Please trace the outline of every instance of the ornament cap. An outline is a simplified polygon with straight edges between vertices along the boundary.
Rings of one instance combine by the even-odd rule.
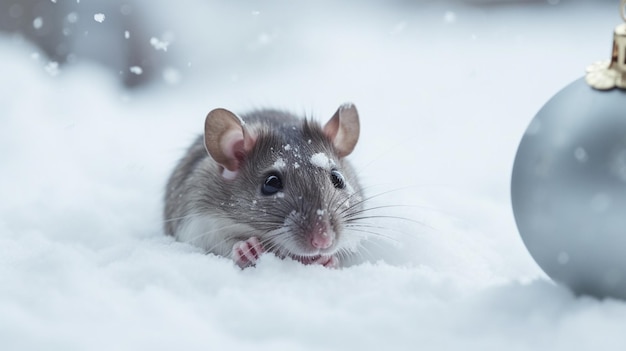
[[[617,26],[614,31],[614,36],[611,60],[601,61],[596,62],[587,67],[586,82],[595,89],[602,90],[609,90],[615,88],[626,89],[626,23]],[[621,15],[626,21],[626,0],[622,0],[620,10]]]

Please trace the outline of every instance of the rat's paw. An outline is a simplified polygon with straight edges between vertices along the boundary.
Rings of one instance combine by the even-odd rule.
[[[240,241],[234,244],[232,252],[232,256],[234,261],[239,267],[244,268],[251,266],[254,266],[256,262],[262,253],[264,253],[264,249],[257,237],[252,237],[244,241]]]
[[[324,267],[331,268],[338,268],[339,266],[339,261],[337,257],[335,256],[321,256],[321,257],[314,261],[313,263],[323,265]]]

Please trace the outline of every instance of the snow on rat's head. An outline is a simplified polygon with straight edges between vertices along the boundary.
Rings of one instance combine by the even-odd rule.
[[[310,163],[316,167],[328,170],[335,166],[335,162],[331,159],[324,153],[319,153],[313,154],[310,158]]]
[[[286,164],[283,158],[282,157],[278,157],[272,166],[274,168],[278,170],[281,170],[285,168],[286,166]]]

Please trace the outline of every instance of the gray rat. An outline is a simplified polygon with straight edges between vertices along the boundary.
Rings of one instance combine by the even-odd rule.
[[[206,252],[232,258],[239,267],[253,266],[262,253],[271,252],[282,258],[288,257],[306,264],[319,264],[329,267],[338,267],[343,258],[357,251],[365,232],[359,229],[358,221],[363,210],[363,193],[354,169],[345,158],[352,152],[358,140],[360,127],[358,113],[353,104],[343,104],[325,125],[278,110],[257,110],[240,117],[225,109],[213,109],[206,117],[204,134],[195,141],[173,171],[166,188],[164,216],[165,232],[178,240],[202,247]]]

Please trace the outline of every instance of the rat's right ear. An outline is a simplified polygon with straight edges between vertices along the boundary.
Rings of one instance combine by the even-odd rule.
[[[327,122],[323,128],[323,131],[333,144],[337,152],[339,157],[344,157],[350,154],[354,149],[358,140],[360,132],[359,116],[355,106],[351,103],[342,104],[331,119]]]
[[[222,174],[225,178],[233,179],[237,174],[246,155],[253,148],[256,139],[247,129],[243,120],[231,112],[225,109],[217,108],[208,113],[205,122],[205,128],[204,139],[206,149],[212,158],[225,169]]]

